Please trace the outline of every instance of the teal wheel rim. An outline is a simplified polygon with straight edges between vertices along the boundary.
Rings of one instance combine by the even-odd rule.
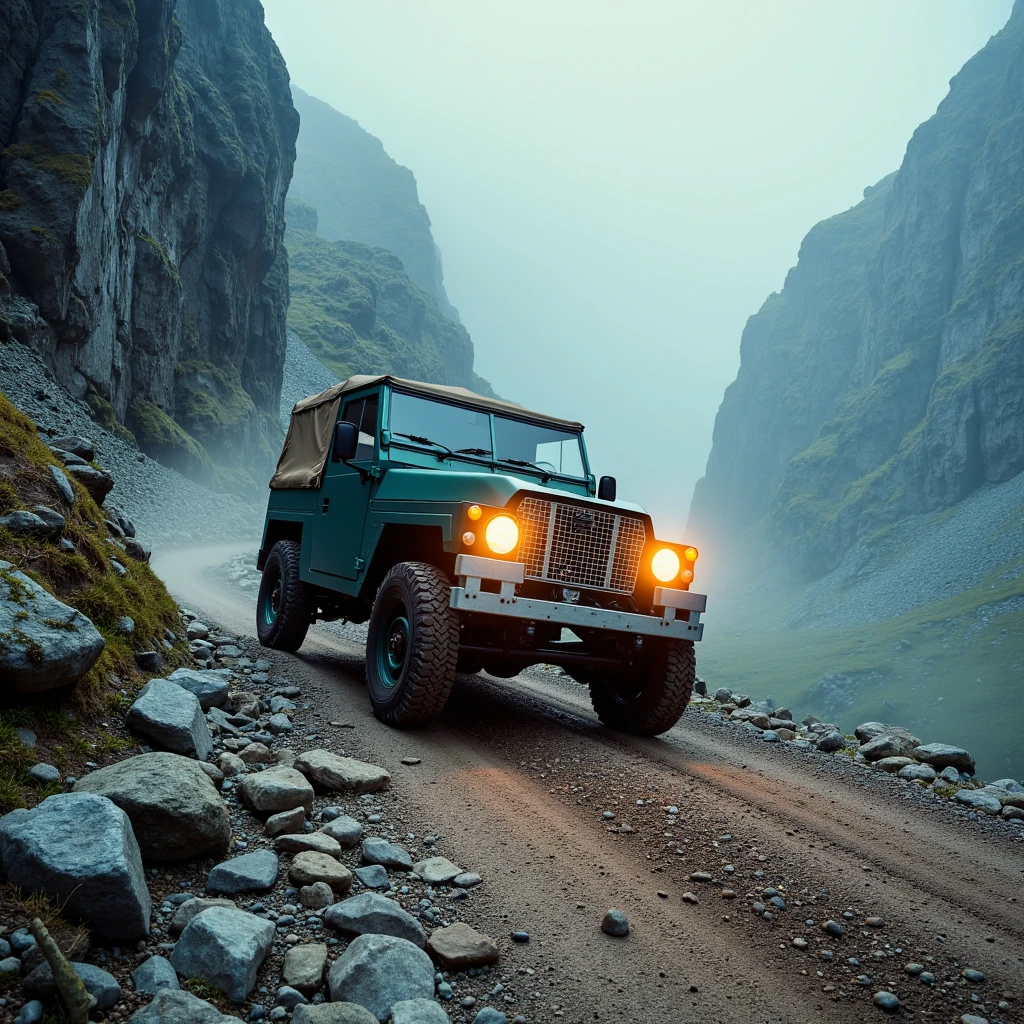
[[[282,580],[281,575],[277,573],[272,584],[265,593],[262,604],[262,616],[266,627],[272,627],[276,621],[280,608],[282,592]]]
[[[388,688],[394,688],[401,680],[409,656],[411,630],[408,618],[404,613],[404,609],[398,608],[387,618],[385,628],[379,633],[377,656],[378,674],[383,685]]]

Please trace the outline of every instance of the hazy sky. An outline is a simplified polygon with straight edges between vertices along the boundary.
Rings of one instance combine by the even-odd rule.
[[[618,476],[620,496],[645,504],[667,538],[681,533],[695,480],[703,473],[721,393],[736,374],[743,323],[782,282],[812,224],[859,202],[863,188],[898,167],[913,129],[933,113],[954,74],[1008,19],[1012,0],[775,0],[502,0],[264,0],[267,21],[297,85],[357,120],[415,173],[443,257],[447,292],[475,341],[477,368],[503,396],[534,408],[583,420],[594,470]]]

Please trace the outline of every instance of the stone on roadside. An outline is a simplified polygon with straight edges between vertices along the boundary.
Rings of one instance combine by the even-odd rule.
[[[260,764],[271,764],[274,760],[274,756],[271,750],[262,742],[251,742],[243,749],[239,755],[242,761],[247,765]]]
[[[978,791],[962,789],[954,795],[953,800],[958,803],[968,806],[977,811],[993,815],[999,815],[1002,809],[1002,805],[997,797]]]
[[[193,897],[179,906],[168,924],[168,933],[173,936],[180,934],[191,920],[198,914],[212,907],[222,907],[230,909],[236,909],[235,903],[227,899],[212,897]]]
[[[891,756],[878,759],[873,762],[873,767],[891,774],[895,774],[907,767],[912,767],[915,763],[912,757],[901,756]]]
[[[333,857],[326,854],[308,851],[299,853],[293,858],[289,870],[289,878],[293,885],[298,886],[312,885],[317,882],[324,882],[330,886],[335,893],[342,893],[351,888],[353,876],[348,867]]]
[[[426,935],[421,925],[394,900],[373,892],[366,892],[348,898],[329,907],[324,916],[325,923],[346,936],[365,934],[385,934],[407,939],[422,948],[426,941]]]
[[[0,677],[9,688],[24,693],[42,692],[77,682],[94,664],[104,650],[105,641],[90,620],[76,609],[62,603],[10,563],[0,560],[0,635],[6,639],[0,645]]]
[[[438,1003],[433,1000],[424,999],[402,1000],[392,1006],[390,1024],[450,1024],[450,1018]]]
[[[354,1002],[364,1006],[381,1021],[386,1021],[394,1004],[401,1001],[420,998],[431,999],[434,994],[434,966],[429,956],[421,949],[407,940],[393,936],[364,934],[355,938],[331,967],[328,982],[331,1000],[335,1002]]]
[[[918,781],[929,783],[935,780],[936,776],[936,772],[934,768],[929,765],[911,763],[901,768],[898,772],[899,777],[911,781]]]
[[[940,743],[933,743],[917,747],[912,754],[917,760],[931,765],[940,770],[951,766],[958,771],[973,775],[975,770],[975,761],[972,755],[962,748]]]
[[[82,981],[86,989],[96,1000],[96,1009],[106,1011],[113,1007],[121,997],[120,985],[110,973],[96,966],[85,963],[72,963],[71,966]],[[26,995],[40,1000],[46,1003],[52,1002],[56,995],[56,988],[50,963],[44,961],[24,978],[22,983]]]
[[[453,879],[452,884],[457,887],[464,888],[469,888],[474,887],[482,883],[482,878],[477,872],[462,872]]]
[[[239,787],[239,792],[243,800],[250,809],[258,813],[269,813],[291,810],[301,805],[307,813],[311,812],[314,795],[313,789],[304,775],[292,768],[278,766],[245,776]],[[240,756],[245,760],[245,749]]]
[[[34,782],[38,784],[48,784],[60,781],[60,771],[54,766],[40,762],[29,768],[26,774]]]
[[[364,864],[379,864],[387,868],[406,870],[412,870],[413,864],[410,853],[402,846],[379,837],[370,837],[362,841],[362,860]]]
[[[8,882],[26,892],[41,892],[60,904],[66,916],[86,919],[97,933],[115,941],[137,940],[149,933],[151,905],[138,845],[128,816],[109,799],[89,793],[67,793],[50,796],[32,810],[16,809],[0,819],[0,857]]]
[[[129,1020],[129,1024],[238,1024],[238,1017],[224,1015],[209,1003],[184,990],[166,989],[160,991],[148,1005],[136,1011]]]
[[[213,749],[212,738],[199,701],[192,693],[175,684],[163,679],[153,679],[144,686],[126,715],[126,723],[129,728],[146,736],[174,753],[193,756],[204,761]]]
[[[390,782],[390,776],[383,768],[322,749],[304,751],[296,757],[295,767],[323,788],[332,791],[349,791],[357,794],[375,792],[386,788]]]
[[[334,839],[345,849],[353,848],[358,845],[362,837],[363,831],[362,825],[355,819],[347,815],[341,814],[327,821],[322,827],[320,831]]]
[[[506,1015],[493,1007],[484,1007],[473,1018],[472,1024],[508,1024],[508,1019]]]
[[[834,731],[819,736],[815,743],[816,748],[822,752],[831,753],[844,748],[846,744],[844,736],[839,731]]]
[[[275,931],[273,923],[238,909],[212,908],[194,917],[185,928],[174,947],[170,960],[176,971],[186,978],[203,980],[220,989],[232,1002],[241,1003],[255,986],[257,971],[272,948]]]
[[[459,867],[446,858],[438,856],[418,861],[413,867],[413,871],[425,882],[432,885],[452,883],[455,878],[463,873],[463,869]]]
[[[136,992],[144,996],[151,997],[156,995],[161,989],[179,989],[177,974],[169,960],[161,956],[152,956],[141,964],[133,971],[131,976]]]
[[[465,922],[459,921],[445,927],[436,929],[427,940],[427,950],[443,970],[460,971],[494,962],[498,959],[499,951],[493,939],[473,928]]]
[[[333,1002],[317,1004],[296,1006],[291,1024],[378,1024],[376,1017],[363,1006],[352,1002]]]
[[[326,882],[316,882],[311,885],[302,886],[299,891],[299,898],[302,905],[310,909],[324,909],[335,903],[335,897],[333,891]]]
[[[178,668],[167,677],[167,681],[186,689],[197,697],[204,712],[213,707],[222,707],[227,703],[229,682],[217,671]]]
[[[263,849],[241,855],[220,863],[210,870],[206,883],[207,892],[215,893],[234,894],[267,890],[273,887],[277,879],[279,864],[278,856],[270,850]]]
[[[173,753],[153,752],[132,757],[92,772],[77,781],[72,791],[96,793],[111,800],[127,813],[144,860],[159,863],[187,860],[208,855],[218,856],[226,850],[230,841],[231,829],[226,807],[210,778],[196,761]]]
[[[387,871],[383,866],[374,864],[362,866],[354,869],[354,874],[361,884],[371,889],[381,889],[386,888],[390,885]]]
[[[601,923],[601,930],[607,934],[616,937],[622,937],[628,934],[630,929],[629,922],[624,913],[617,909],[613,908],[607,911]]]
[[[223,751],[218,757],[218,764],[221,770],[226,777],[231,778],[246,774],[247,767],[244,761],[235,753],[231,751]],[[298,809],[302,812],[302,807]]]
[[[308,996],[317,990],[321,984],[328,957],[328,946],[320,943],[301,943],[293,946],[285,953],[282,972],[282,978],[285,984]]]
[[[883,733],[860,745],[858,751],[869,763],[892,757],[900,757],[913,758],[915,749],[921,744],[919,738],[910,734],[905,730],[895,729],[891,732]]]
[[[309,833],[287,834],[278,836],[275,841],[275,849],[285,852],[296,853],[310,851],[325,854],[332,857],[338,857],[341,852],[340,844],[335,840],[320,832],[311,832]]]
[[[279,812],[270,816],[264,826],[264,835],[271,837],[292,833],[298,833],[302,831],[305,820],[305,810],[301,805],[290,810]]]
[[[900,1000],[892,993],[885,991],[877,991],[872,997],[872,1001],[874,1005],[887,1012],[895,1012],[899,1010],[900,1006]]]

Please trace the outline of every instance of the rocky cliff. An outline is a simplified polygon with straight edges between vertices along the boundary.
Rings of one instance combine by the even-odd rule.
[[[291,175],[298,122],[283,61],[265,26],[258,0],[8,0],[0,10],[0,332],[41,350],[61,383],[89,402],[105,425],[126,424],[144,449],[200,476],[262,481],[280,438],[277,411],[285,344],[287,282],[283,206]]]
[[[433,299],[412,280],[397,257],[389,251],[354,241],[333,241],[319,236],[317,211],[307,204],[289,197],[287,243],[290,257],[291,295],[288,324],[315,356],[341,380],[355,373],[391,373],[408,378],[458,385],[488,392],[489,386],[473,373],[473,344],[465,328],[442,315]]]
[[[315,207],[319,215],[319,232],[325,239],[355,241],[374,248],[384,248],[398,257],[410,279],[435,300],[440,311],[452,321],[460,321],[445,292],[440,254],[432,236],[429,215],[419,200],[416,181],[412,171],[398,164],[385,150],[381,141],[363,129],[356,121],[293,86],[294,101],[302,122],[297,143],[297,157],[290,195]]]
[[[785,284],[747,323],[741,342],[741,367],[719,410],[707,469],[693,496],[690,527],[698,535],[734,543],[744,535],[765,538],[806,578],[831,570],[853,545],[907,516],[951,507],[985,484],[1005,481],[1024,470],[1024,148],[1024,0],[1017,0],[1008,24],[956,75],[935,115],[915,131],[899,171],[866,191],[862,203],[810,230]]]

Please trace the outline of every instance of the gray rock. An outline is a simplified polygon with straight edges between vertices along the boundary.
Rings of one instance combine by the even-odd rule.
[[[43,784],[59,782],[61,777],[58,769],[51,765],[44,763],[37,763],[28,769],[27,775],[36,783]]]
[[[144,686],[126,715],[126,724],[132,729],[148,737],[174,753],[194,756],[204,761],[213,750],[212,738],[198,699],[191,693],[179,686],[164,679],[153,679]]]
[[[353,848],[360,842],[363,832],[362,825],[355,819],[347,815],[339,814],[338,816],[327,821],[320,831],[334,839],[344,848]]]
[[[347,891],[352,885],[352,873],[348,867],[330,855],[306,850],[295,855],[289,868],[289,879],[296,886],[311,885],[319,881],[326,882],[336,894]]]
[[[161,863],[187,860],[202,856],[223,854],[230,842],[231,828],[227,810],[212,781],[198,762],[173,753],[153,752],[132,757],[90,773],[75,783],[74,792],[91,792],[107,797],[124,810],[130,820],[144,860]]]
[[[72,963],[71,965],[89,993],[96,998],[96,1008],[100,1010],[108,1010],[116,1004],[121,994],[119,983],[111,974],[93,965],[82,963]],[[50,964],[44,961],[24,978],[23,985],[26,995],[49,1003],[56,997],[56,989]]]
[[[879,737],[886,735],[902,736],[908,738],[912,738],[912,734],[905,728],[880,722],[873,721],[860,724],[853,732],[860,744],[864,744],[874,740]],[[919,739],[916,744],[919,745]]]
[[[956,784],[960,784],[960,772],[954,767],[947,767],[938,772],[937,778],[949,783]]]
[[[327,945],[320,943],[303,943],[291,947],[286,952],[282,969],[282,976],[285,984],[309,996],[320,987],[327,962],[328,952]]]
[[[13,1024],[41,1024],[43,1019],[44,1009],[43,1004],[37,1000],[30,1000],[24,1004],[18,1014],[14,1019]]]
[[[628,934],[630,927],[625,914],[619,910],[612,908],[607,911],[602,921],[601,926],[602,931],[609,935],[616,937],[622,937]]]
[[[178,908],[168,925],[168,933],[173,936],[180,934],[191,920],[198,914],[212,907],[223,907],[229,909],[235,909],[235,904],[231,901],[223,898],[193,897],[182,903]]]
[[[64,503],[70,506],[74,504],[76,497],[72,486],[65,472],[55,465],[50,465],[48,469]]]
[[[10,533],[17,535],[31,535],[46,537],[51,535],[50,530],[44,520],[34,513],[24,510],[17,510],[0,517],[0,529],[4,529]]]
[[[381,1021],[386,1021],[395,1003],[411,999],[431,999],[434,992],[434,968],[429,956],[421,949],[408,940],[388,935],[363,934],[355,938],[331,967],[328,982],[331,1000],[337,1002],[354,1002],[364,1006]]]
[[[239,788],[240,795],[249,808],[259,813],[270,813],[293,809],[301,805],[307,813],[311,812],[314,795],[312,787],[304,775],[292,768],[278,766],[246,776]],[[244,750],[241,759],[246,760]]]
[[[88,465],[70,465],[66,467],[68,473],[84,486],[90,495],[98,505],[102,505],[105,498],[114,485],[113,478],[103,471]]]
[[[264,834],[269,837],[292,833],[298,833],[302,831],[305,821],[305,809],[299,806],[290,810],[279,812],[269,817],[264,826]]]
[[[325,854],[337,858],[341,852],[341,848],[337,841],[320,832],[309,832],[311,833],[288,834],[279,836],[275,841],[275,848],[284,852],[298,853],[306,851],[311,851]]]
[[[206,887],[209,892],[231,894],[268,890],[276,883],[279,867],[278,855],[265,849],[242,855],[220,863],[211,869],[207,878]]]
[[[365,892],[332,905],[324,914],[324,920],[331,927],[347,936],[365,934],[385,934],[407,939],[421,948],[425,945],[426,935],[421,925],[395,901],[374,892]]]
[[[272,714],[290,712],[294,712],[298,707],[296,703],[282,696],[273,696],[270,701],[270,710]]]
[[[229,681],[215,670],[198,670],[186,668],[180,668],[173,671],[167,680],[193,693],[197,697],[204,712],[213,707],[222,707],[228,702]]]
[[[272,734],[277,735],[292,731],[293,727],[291,720],[288,716],[282,713],[271,715],[267,722],[267,728]]]
[[[96,452],[94,443],[78,435],[63,435],[50,441],[50,446],[73,455],[87,463],[95,460]]]
[[[0,857],[9,882],[27,892],[41,891],[62,905],[67,916],[88,920],[95,931],[115,941],[134,940],[149,934],[151,901],[145,880],[140,852],[127,815],[109,799],[89,793],[68,793],[51,796],[31,810],[17,809],[0,820]]]
[[[300,904],[310,909],[321,909],[331,906],[335,901],[333,890],[326,882],[316,882],[311,885],[301,887],[299,893]]]
[[[386,869],[380,865],[367,865],[354,869],[354,875],[365,887],[372,889],[380,889],[389,887],[389,879]]]
[[[921,745],[919,739],[902,730],[897,733],[885,733],[859,746],[859,752],[867,761],[872,762],[893,757],[904,757],[913,758],[915,749]]]
[[[363,1006],[349,1002],[297,1006],[292,1018],[292,1024],[377,1024],[377,1018]]]
[[[834,752],[845,747],[846,741],[842,734],[837,731],[835,731],[819,736],[815,744],[818,750],[828,753]]]
[[[33,730],[26,727],[15,727],[14,732],[19,742],[27,749],[34,749],[37,744],[38,739],[37,735]]]
[[[493,939],[462,921],[434,930],[427,941],[427,949],[442,970],[457,971],[466,970],[496,961],[499,956],[499,950]]]
[[[450,1019],[440,1005],[432,999],[415,999],[397,1002],[393,1005],[390,1024],[450,1024]]]
[[[476,1015],[473,1019],[472,1024],[507,1024],[507,1016],[501,1012],[492,1007],[483,1007]]]
[[[116,626],[117,632],[123,636],[130,636],[134,634],[135,630],[135,620],[129,616],[121,616],[118,620]]]
[[[187,978],[199,978],[221,989],[232,1002],[242,1002],[255,985],[257,972],[272,947],[275,930],[271,922],[240,910],[215,907],[204,911],[193,918],[181,934],[170,957],[171,964],[178,973]]]
[[[390,784],[390,776],[383,768],[348,757],[344,757],[327,750],[318,749],[303,752],[296,758],[295,767],[323,788],[334,791],[348,791],[356,793],[376,792],[385,788]]]
[[[742,723],[748,723],[760,730],[765,730],[769,728],[770,724],[770,717],[765,713],[748,708],[736,708],[729,716],[730,721]]]
[[[935,780],[936,776],[935,769],[929,765],[915,764],[910,764],[901,768],[898,773],[899,777],[911,781],[919,781],[929,783]]]
[[[955,767],[958,771],[973,775],[975,770],[975,761],[972,755],[962,748],[940,743],[934,743],[916,747],[913,753],[917,760],[930,764],[937,769],[944,769],[948,767]]]
[[[430,884],[449,884],[464,870],[445,858],[438,856],[419,861],[414,865],[413,870],[424,881]]]
[[[282,1007],[288,1010],[292,1010],[299,1005],[305,1005],[308,1001],[305,995],[298,990],[288,985],[280,986],[276,995],[275,1005]]]
[[[20,975],[22,966],[21,961],[18,957],[9,955],[0,961],[0,978],[5,979],[15,979]]]
[[[478,873],[472,872],[462,872],[454,878],[452,884],[457,887],[464,888],[469,888],[474,887],[482,883],[482,878]]]
[[[6,638],[0,646],[0,678],[15,691],[30,693],[41,692],[74,683],[92,667],[104,649],[106,643],[91,621],[75,609],[60,602],[27,576],[5,561],[0,560],[0,634]]]
[[[151,1003],[134,1013],[130,1019],[128,1024],[238,1024],[238,1018],[222,1014],[210,1004],[186,991],[163,989],[157,993]]]
[[[1000,815],[1003,806],[997,797],[978,791],[962,789],[953,796],[954,801],[970,807],[975,810],[994,815]]]
[[[1017,781],[1011,778],[1005,778],[988,783],[988,788],[999,789],[1011,794],[1024,796],[1024,785]]]
[[[370,837],[362,841],[362,859],[364,864],[378,864],[385,867],[411,871],[413,863],[409,852],[403,847],[379,837]]]
[[[160,990],[167,989],[175,990],[180,988],[176,972],[168,959],[161,956],[153,956],[141,964],[133,971],[131,976],[136,990],[139,994],[150,997],[155,996]]]
[[[908,767],[918,767],[912,758],[903,756],[890,756],[879,759],[872,762],[874,768],[891,774],[895,774]]]
[[[717,688],[714,694],[714,699],[720,703],[725,703],[730,701],[732,697],[732,691],[726,687]]]

